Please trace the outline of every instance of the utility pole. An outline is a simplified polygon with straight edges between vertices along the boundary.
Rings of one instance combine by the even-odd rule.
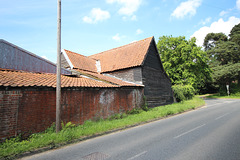
[[[56,94],[56,132],[59,132],[61,128],[61,0],[58,0],[58,8],[57,25],[57,77]]]

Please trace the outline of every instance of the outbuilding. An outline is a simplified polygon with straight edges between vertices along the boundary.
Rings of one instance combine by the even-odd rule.
[[[144,87],[144,95],[149,107],[154,107],[168,104],[173,103],[173,93],[171,87],[171,81],[164,69],[155,43],[154,37],[151,37],[138,41],[106,51],[96,54],[87,57],[71,51],[67,50],[63,50],[62,59],[62,65],[67,68],[73,71],[77,71],[81,75],[87,75],[97,77],[104,77],[108,78],[110,77],[122,80],[126,82],[143,85]]]

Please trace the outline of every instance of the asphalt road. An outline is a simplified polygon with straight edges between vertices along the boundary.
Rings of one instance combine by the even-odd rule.
[[[207,106],[199,109],[172,117],[136,127],[122,131],[99,137],[58,149],[23,158],[23,159],[42,160],[106,160],[177,160],[240,160],[240,100],[222,100],[210,99],[206,100]]]

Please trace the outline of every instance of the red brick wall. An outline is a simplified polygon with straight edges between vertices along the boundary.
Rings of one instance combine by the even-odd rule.
[[[18,134],[28,135],[29,134],[43,131],[52,124],[55,120],[56,91],[52,89],[30,89],[23,88],[19,89],[12,89],[9,91],[0,91],[0,140],[5,138],[14,136]],[[142,103],[143,99],[143,88],[134,88],[102,89],[85,89],[62,89],[62,116],[61,114],[62,121],[67,122],[71,121],[76,124],[80,124],[89,119],[95,120],[101,118],[106,118],[113,114],[127,111],[135,107],[139,107]]]
[[[22,94],[20,91],[0,91],[0,139],[5,137],[9,135],[14,136],[16,135],[17,123],[18,113],[19,99],[21,98]]]

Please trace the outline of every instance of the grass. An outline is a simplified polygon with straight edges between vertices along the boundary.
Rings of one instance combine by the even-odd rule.
[[[63,129],[57,134],[55,133],[55,129],[54,125],[46,130],[45,132],[41,133],[32,134],[29,138],[25,140],[21,140],[20,136],[15,138],[12,138],[0,144],[0,159],[11,159],[18,155],[29,151],[33,151],[40,148],[45,147],[52,148],[63,145],[67,143],[73,142],[75,140],[79,141],[84,139],[85,137],[89,137],[107,132],[118,129],[121,129],[143,123],[162,118],[189,110],[194,109],[205,104],[203,100],[195,97],[191,100],[164,106],[152,108],[147,111],[139,110],[135,110],[126,114],[117,114],[112,116],[105,120],[101,120],[94,122],[90,120],[86,121],[83,125],[76,126],[70,123],[70,122],[65,125],[63,125]]]
[[[207,98],[224,98],[228,99],[226,98],[233,99],[240,99],[240,92],[236,92],[238,93],[231,94],[228,96],[225,95],[223,96],[218,93],[211,95],[205,97]]]

